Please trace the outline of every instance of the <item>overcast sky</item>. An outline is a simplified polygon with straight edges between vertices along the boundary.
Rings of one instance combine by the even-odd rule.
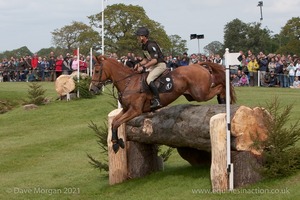
[[[188,53],[198,53],[198,40],[190,40],[190,34],[204,34],[204,39],[199,39],[200,48],[200,52],[203,52],[203,47],[213,41],[219,41],[223,44],[223,31],[226,24],[236,18],[246,23],[255,22],[260,22],[260,9],[257,5],[259,0],[209,0],[205,1],[201,0],[106,0],[103,4],[108,5],[122,3],[142,6],[149,17],[164,26],[165,30],[168,35],[172,35],[177,34],[183,39],[187,40]],[[88,24],[89,21],[87,16],[101,12],[102,8],[102,0],[0,0],[0,52],[7,50],[11,50],[26,46],[33,52],[52,46],[51,39],[52,37],[51,32],[66,25],[70,25],[72,21],[80,21]],[[275,34],[279,33],[280,29],[285,25],[287,21],[293,17],[299,17],[300,11],[300,0],[264,0],[262,11],[263,14],[262,27],[266,27]]]

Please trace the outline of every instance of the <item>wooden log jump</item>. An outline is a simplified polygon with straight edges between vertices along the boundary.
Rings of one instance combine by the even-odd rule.
[[[227,175],[226,156],[226,136],[225,105],[177,105],[161,109],[153,113],[146,113],[133,119],[118,129],[119,137],[126,141],[126,148],[120,150],[116,155],[111,148],[111,132],[109,131],[108,140],[109,168],[109,184],[115,184],[131,178],[141,177],[158,170],[162,168],[162,161],[157,155],[157,144],[167,145],[178,149],[179,154],[184,155],[183,148],[187,157],[181,156],[192,164],[202,164],[199,160],[199,152],[207,152],[206,155],[211,155],[211,170],[212,188],[216,191],[227,188],[228,181],[224,180]],[[231,142],[233,159],[232,162],[235,163],[243,162],[247,164],[238,165],[251,171],[253,176],[246,176],[240,168],[236,170],[239,174],[235,174],[234,178],[236,187],[252,183],[260,179],[255,169],[249,169],[249,160],[243,160],[244,157],[251,158],[253,163],[259,163],[261,151],[251,148],[254,139],[262,140],[266,139],[266,127],[263,119],[267,114],[263,108],[256,108],[252,109],[244,106],[237,106],[233,105],[231,108],[231,132],[232,138]],[[111,120],[122,110],[118,109],[109,113],[109,130],[111,126]],[[244,156],[239,156],[242,152]]]

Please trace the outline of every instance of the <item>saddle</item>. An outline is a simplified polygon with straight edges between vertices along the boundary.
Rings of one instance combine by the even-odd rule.
[[[172,92],[173,88],[174,85],[172,76],[171,75],[171,71],[170,69],[166,69],[158,78],[154,80],[154,82],[157,88],[159,93],[168,93]],[[148,85],[146,81],[147,75],[148,77],[149,72],[145,72],[147,73],[143,73],[141,77],[141,91],[139,92],[143,93],[146,92],[150,92],[149,86]]]
[[[211,76],[212,81],[211,86],[212,89],[215,85],[215,76],[214,76],[212,68],[209,66],[208,66],[202,62],[203,63],[199,63],[199,64],[208,70]]]

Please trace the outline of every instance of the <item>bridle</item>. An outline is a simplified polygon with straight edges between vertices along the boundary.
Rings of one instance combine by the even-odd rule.
[[[100,66],[100,70],[98,71],[95,70],[95,73],[100,73],[99,78],[99,80],[92,79],[91,81],[94,82],[98,82],[98,84],[104,86],[108,83],[111,83],[111,80],[100,81],[102,80],[103,68],[103,64],[102,62],[100,63],[96,63],[95,66],[96,69],[96,66]]]
[[[132,73],[127,76],[120,79],[121,80],[112,81],[113,89],[112,87],[113,91],[113,92],[112,92],[115,99],[119,99],[119,101],[120,101],[122,94],[121,92],[118,92],[118,98],[114,96],[115,93],[114,92],[114,88],[116,84],[124,80],[127,80],[125,84],[124,83],[125,88],[128,86],[130,81],[131,81],[131,77],[135,75],[139,75],[136,73]],[[106,85],[107,83],[111,83],[111,80],[101,81],[102,80],[103,68],[103,63],[101,62],[102,63],[97,63],[96,62],[95,67],[98,66],[100,66],[100,70],[98,71],[95,70],[95,73],[100,73],[99,76],[99,80],[92,79],[92,81],[97,82],[101,85]]]
[[[99,73],[100,72],[100,75],[99,80],[96,80],[92,79],[93,82],[100,82],[98,83],[103,85],[106,83],[103,84],[103,81],[101,81],[102,79],[101,80],[102,76],[103,70],[103,65],[101,62],[100,64],[96,63],[95,66],[95,73]],[[97,71],[96,70],[96,66],[100,66],[100,71]]]

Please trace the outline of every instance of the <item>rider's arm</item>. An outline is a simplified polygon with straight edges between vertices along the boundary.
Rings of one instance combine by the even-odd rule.
[[[157,64],[157,59],[156,58],[152,58],[150,61],[143,65],[147,68],[149,68],[149,67],[154,65]]]

